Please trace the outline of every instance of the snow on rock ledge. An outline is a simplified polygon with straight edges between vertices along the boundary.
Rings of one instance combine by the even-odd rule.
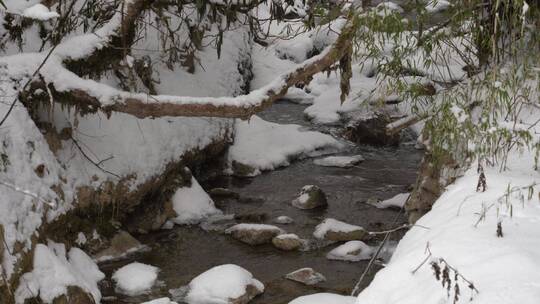
[[[264,286],[261,282],[254,278],[250,272],[236,265],[231,264],[227,264],[214,267],[193,279],[188,286],[189,290],[184,300],[190,304],[225,304],[229,303],[240,304],[244,304],[250,301],[250,300],[264,291]]]
[[[431,210],[416,223],[429,228],[414,227],[408,231],[398,245],[389,264],[378,273],[370,285],[359,296],[357,303],[384,304],[453,303],[453,284],[449,298],[446,289],[441,287],[441,282],[436,280],[428,262],[413,274],[412,271],[419,266],[426,257],[426,247],[428,243],[434,261],[443,258],[463,276],[473,282],[479,293],[472,293],[474,304],[505,304],[509,303],[536,304],[540,298],[540,230],[537,226],[540,222],[540,204],[537,186],[531,199],[527,200],[527,185],[540,180],[540,173],[531,169],[534,163],[533,156],[520,156],[515,152],[508,161],[508,171],[498,173],[498,168],[484,168],[488,186],[486,192],[478,193],[474,189],[478,181],[478,175],[475,167],[469,170],[443,193]],[[469,303],[470,292],[468,284],[458,279],[462,294],[458,303]],[[505,196],[508,186],[515,187],[525,187],[522,193],[516,191],[508,197],[508,204],[513,205],[511,217]],[[497,237],[496,230],[500,220],[504,237]],[[480,214],[485,212],[485,218],[478,222]],[[454,283],[453,271],[450,276]],[[519,199],[524,194],[524,200]]]
[[[336,151],[344,146],[331,136],[314,131],[302,131],[301,126],[292,124],[288,125],[282,125],[266,121],[254,115],[249,121],[237,121],[235,127],[236,131],[234,143],[229,150],[229,162],[231,163],[233,174],[245,176],[254,176],[259,174],[264,170],[272,170],[281,166],[287,166],[292,158],[304,156],[316,155],[318,151],[325,149],[332,151]]]
[[[101,299],[101,294],[97,285],[105,276],[98,268],[92,259],[81,250],[77,248],[72,248],[67,255],[64,244],[49,242],[48,246],[41,244],[37,244],[34,253],[33,267],[32,271],[24,274],[15,293],[15,299],[16,303],[25,303],[25,300],[34,298],[38,294],[39,299],[45,303],[52,303],[54,299],[68,294],[68,288],[73,287],[79,287],[86,292],[90,294],[98,304]]]

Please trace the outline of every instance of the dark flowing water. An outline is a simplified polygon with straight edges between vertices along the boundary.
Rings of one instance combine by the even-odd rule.
[[[415,181],[417,167],[422,155],[409,144],[405,143],[396,148],[378,148],[352,145],[339,155],[363,155],[366,160],[355,167],[347,169],[315,166],[312,159],[298,160],[290,166],[249,179],[222,177],[206,182],[203,186],[208,190],[214,187],[225,187],[240,194],[241,200],[215,198],[215,204],[227,214],[263,214],[266,218],[263,222],[271,224],[274,217],[286,215],[294,219],[294,224],[278,225],[289,233],[294,233],[305,239],[310,239],[316,225],[325,218],[329,217],[362,226],[371,231],[379,231],[389,229],[406,222],[405,216],[394,210],[378,209],[362,202],[372,197],[386,199],[403,192]],[[169,295],[167,290],[178,288],[189,283],[196,276],[214,266],[231,263],[244,267],[267,286],[264,294],[253,300],[254,304],[275,304],[286,303],[299,296],[322,291],[349,294],[368,263],[364,261],[355,263],[327,260],[325,256],[336,244],[305,252],[282,252],[271,245],[249,246],[216,231],[206,231],[198,227],[176,227],[172,230],[166,230],[136,237],[152,249],[147,252],[138,254],[127,260],[100,265],[110,278],[111,273],[116,269],[134,260],[160,267],[159,280],[163,283],[153,289],[150,294],[131,298],[113,294],[112,288],[103,288],[104,297],[114,295],[107,303],[135,303]],[[301,210],[292,207],[290,203],[302,187],[309,184],[319,185],[327,194],[329,206],[325,209]],[[296,123],[307,127],[311,124],[303,119],[303,106],[281,101],[260,116],[266,120],[282,123]],[[287,280],[284,275],[302,267],[311,267],[326,276],[327,281],[311,287]],[[368,285],[378,267],[377,265],[362,285]],[[323,132],[337,133],[338,129],[319,128]],[[401,238],[402,233],[397,233],[392,236],[394,242]],[[371,245],[378,245],[379,240],[373,240]]]

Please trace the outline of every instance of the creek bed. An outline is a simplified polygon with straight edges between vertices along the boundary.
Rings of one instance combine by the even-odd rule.
[[[241,199],[214,198],[216,205],[227,214],[247,214],[265,215],[264,223],[272,224],[273,219],[281,215],[286,215],[294,219],[294,224],[278,225],[289,233],[294,233],[303,238],[310,239],[316,225],[326,218],[333,218],[361,226],[370,231],[381,231],[395,227],[406,222],[405,215],[396,210],[376,208],[363,202],[372,197],[386,199],[403,192],[415,181],[417,168],[422,155],[408,142],[397,147],[385,148],[357,145],[352,145],[338,155],[362,155],[366,160],[352,168],[321,167],[314,164],[312,159],[297,160],[289,166],[251,178],[240,178],[224,176],[202,183],[206,190],[216,187],[227,188],[239,194]],[[245,268],[266,285],[266,291],[250,303],[257,304],[276,304],[287,303],[298,296],[319,292],[329,292],[349,294],[368,263],[364,261],[353,263],[326,259],[327,252],[338,245],[331,245],[304,252],[284,252],[270,245],[252,246],[241,243],[226,235],[213,231],[206,231],[197,226],[189,227],[176,226],[172,229],[136,236],[141,241],[152,249],[121,261],[99,265],[109,278],[115,269],[133,261],[154,265],[160,268],[159,279],[161,283],[145,296],[127,297],[115,294],[110,283],[103,290],[104,296],[115,297],[105,303],[136,303],[169,295],[168,290],[178,288],[189,283],[194,277],[214,266],[232,263]],[[296,123],[324,132],[337,133],[340,127],[314,127],[303,119],[304,106],[285,102],[280,102],[259,116],[266,120],[281,123]],[[290,202],[304,185],[315,184],[327,194],[328,209],[300,210],[291,206]],[[327,281],[310,287],[284,279],[284,275],[302,267],[311,267],[326,276]],[[379,266],[375,266],[363,283],[363,287],[368,285]],[[392,242],[397,242],[404,232],[392,234]],[[369,245],[377,245],[378,241],[374,240]]]

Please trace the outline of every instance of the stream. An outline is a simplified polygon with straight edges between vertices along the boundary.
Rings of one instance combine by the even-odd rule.
[[[383,200],[404,192],[415,182],[417,170],[422,154],[415,149],[412,142],[404,142],[398,147],[376,147],[360,145],[352,145],[337,155],[362,155],[366,160],[352,168],[321,167],[314,164],[312,159],[297,160],[289,166],[251,178],[240,178],[224,176],[201,183],[207,191],[216,187],[227,188],[239,194],[240,199],[214,197],[215,204],[226,214],[257,215],[270,225],[277,216],[286,215],[294,219],[293,223],[285,225],[276,225],[305,239],[311,239],[315,226],[325,218],[333,218],[363,227],[370,231],[382,231],[396,227],[408,221],[404,214],[392,209],[379,209],[365,203],[367,199],[375,197]],[[135,237],[151,249],[147,251],[136,254],[124,260],[100,264],[100,268],[110,277],[113,271],[126,264],[135,261],[159,267],[159,284],[147,295],[132,297],[115,294],[110,281],[102,285],[103,303],[136,303],[170,295],[168,291],[186,285],[196,276],[214,266],[232,263],[245,268],[266,286],[265,292],[250,302],[256,304],[276,304],[287,303],[298,296],[320,292],[349,294],[370,261],[350,262],[327,260],[326,253],[338,245],[322,246],[306,252],[284,252],[270,245],[249,246],[221,233],[196,226],[176,226],[171,230],[163,230]],[[339,131],[338,127],[315,127],[304,119],[303,111],[305,106],[282,101],[260,115],[265,120],[280,123],[296,123],[320,131],[335,134]],[[303,186],[311,184],[317,185],[326,193],[329,205],[326,209],[301,210],[291,206],[291,202]],[[327,280],[314,286],[307,286],[285,279],[286,274],[303,267],[311,267],[325,276]],[[366,287],[380,267],[380,262],[374,266],[369,275],[361,284]],[[392,233],[389,249],[395,245],[405,232]],[[375,239],[367,243],[373,246],[380,245],[380,239]]]

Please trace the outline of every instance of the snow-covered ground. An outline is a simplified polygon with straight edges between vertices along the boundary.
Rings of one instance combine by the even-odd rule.
[[[486,192],[475,192],[479,176],[474,167],[470,169],[444,192],[434,205],[432,210],[416,223],[424,227],[413,227],[399,243],[389,264],[377,274],[373,282],[358,297],[357,304],[426,303],[454,303],[455,286],[459,284],[460,294],[458,303],[497,304],[519,303],[524,304],[538,303],[540,296],[540,231],[538,227],[540,220],[539,188],[535,185],[540,181],[540,174],[532,168],[534,156],[529,153],[521,154],[517,152],[511,154],[508,164],[508,170],[501,172],[496,168],[485,168],[487,187]],[[443,286],[434,274],[433,262],[437,263],[443,271],[446,262],[451,268],[449,275],[450,290]],[[478,292],[470,290],[469,285],[463,278],[473,283]],[[497,237],[497,227],[500,222],[502,237]],[[528,189],[530,185],[534,185],[533,191]],[[459,275],[455,278],[456,270]]]

